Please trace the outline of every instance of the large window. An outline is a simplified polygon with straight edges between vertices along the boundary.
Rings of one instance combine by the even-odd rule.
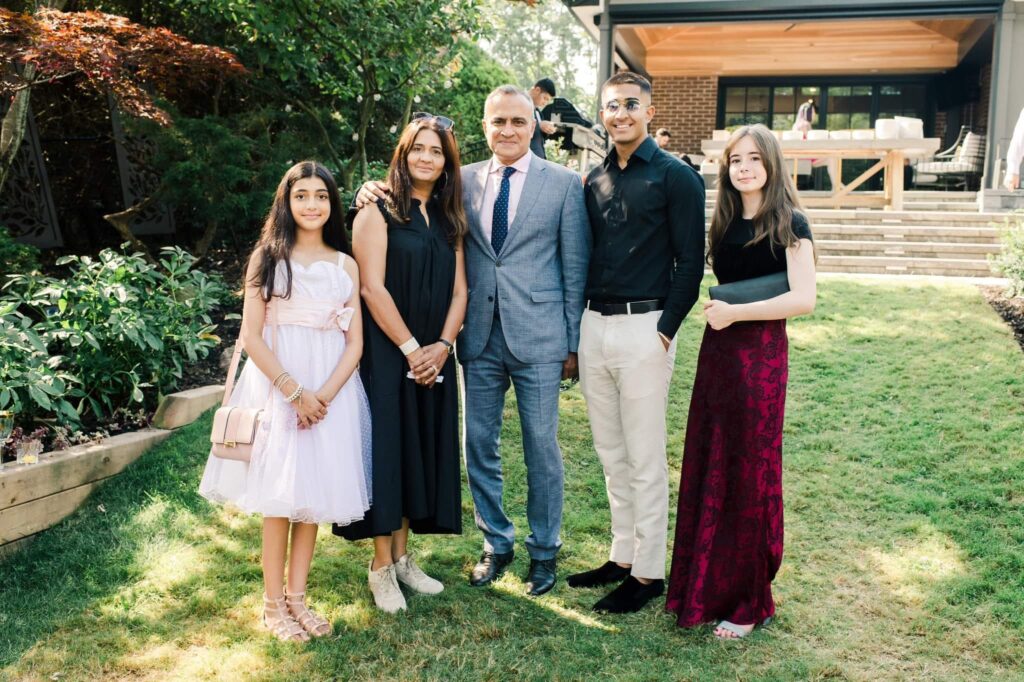
[[[816,104],[817,116],[813,124],[814,128],[833,130],[872,128],[877,118],[890,118],[897,115],[927,119],[928,104],[925,85],[921,83],[857,83],[843,82],[832,84],[821,82],[811,85],[781,81],[777,83],[733,84],[725,83],[721,88],[718,128],[732,129],[747,124],[762,123],[776,130],[788,130],[793,126],[799,106],[810,99]]]

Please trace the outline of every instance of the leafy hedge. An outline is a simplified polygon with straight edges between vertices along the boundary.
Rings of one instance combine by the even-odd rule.
[[[14,409],[21,425],[42,422],[75,427],[107,418],[120,407],[154,407],[160,395],[173,390],[183,375],[185,364],[206,356],[220,343],[208,312],[229,299],[230,293],[221,278],[192,268],[195,258],[178,247],[164,247],[158,265],[147,262],[141,254],[104,250],[97,257],[67,256],[56,263],[70,267],[68,278],[60,279],[35,273],[9,275],[0,296],[0,409]]]
[[[1017,212],[1008,217],[1005,221],[1001,239],[1002,247],[1000,254],[989,257],[996,269],[1008,279],[1009,283],[1006,294],[1011,297],[1024,296],[1024,212]]]

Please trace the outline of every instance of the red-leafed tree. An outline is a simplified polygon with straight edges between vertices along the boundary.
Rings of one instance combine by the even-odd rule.
[[[219,83],[245,74],[245,69],[232,53],[219,48],[193,43],[165,29],[143,27],[122,17],[96,12],[64,12],[43,7],[33,14],[19,14],[0,7],[0,96],[8,100],[10,105],[0,128],[0,190],[4,184],[24,136],[30,94],[33,88],[65,79],[79,87],[111,92],[122,111],[129,115],[153,120],[163,125],[170,124],[170,119],[153,98],[158,95],[172,100],[189,90],[201,88],[213,91]]]

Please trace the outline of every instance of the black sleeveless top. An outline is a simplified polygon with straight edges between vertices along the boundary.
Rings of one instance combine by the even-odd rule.
[[[770,239],[766,238],[751,246],[745,246],[754,235],[754,226],[752,220],[736,217],[727,229],[717,253],[712,258],[712,269],[719,283],[724,284],[749,279],[787,270],[785,249],[775,246],[773,251]],[[798,212],[794,212],[792,226],[794,232],[798,239],[813,239],[809,224],[805,216]]]

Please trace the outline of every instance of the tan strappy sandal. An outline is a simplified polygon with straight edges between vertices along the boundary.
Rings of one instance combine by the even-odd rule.
[[[308,608],[305,603],[305,592],[291,594],[285,591],[285,601],[291,614],[305,632],[314,637],[323,637],[332,634],[333,628],[328,621]]]
[[[287,605],[284,597],[273,599],[264,594],[264,601],[263,624],[270,632],[281,641],[308,642],[310,638],[306,631],[292,615]]]

